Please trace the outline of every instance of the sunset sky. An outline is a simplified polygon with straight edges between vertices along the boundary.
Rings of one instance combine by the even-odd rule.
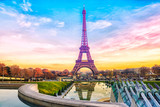
[[[23,68],[33,67],[37,67],[46,68],[53,70],[62,70],[66,69],[70,70],[74,67],[75,61],[78,57],[79,49],[81,41],[82,29],[82,16],[83,4],[85,4],[87,23],[87,35],[89,40],[89,44],[91,55],[95,62],[95,64],[98,70],[114,69],[135,68],[143,66],[151,67],[155,64],[160,64],[160,0],[128,0],[130,1],[122,0],[0,0],[0,61],[8,65],[18,65]]]

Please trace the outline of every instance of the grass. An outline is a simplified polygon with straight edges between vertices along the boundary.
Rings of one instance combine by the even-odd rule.
[[[153,85],[151,86],[157,89],[155,85],[153,84],[155,83],[160,86],[160,81],[143,81],[147,86],[149,89],[148,83],[150,83],[150,85]],[[134,81],[132,82],[136,83],[136,81]],[[139,80],[138,82],[141,84]],[[127,82],[125,81],[124,81],[125,83]],[[112,82],[111,84],[113,85]]]
[[[37,83],[38,85],[39,92],[44,94],[51,95],[55,95],[53,94],[58,93],[59,90],[62,90],[62,88],[65,89],[65,87],[69,86],[73,83],[71,82],[61,82],[56,81],[52,82],[29,82],[32,83]],[[75,81],[75,83],[80,83],[76,81]],[[100,82],[102,82],[101,80]]]
[[[50,95],[54,95],[54,94],[59,92],[57,91],[62,91],[62,87],[64,90],[66,86],[67,87],[71,85],[73,83],[69,82],[60,82],[56,81],[54,82],[29,82],[32,83],[37,83],[38,85],[39,92],[45,94]]]
[[[74,81],[74,83],[78,83],[85,82],[101,82],[105,83],[107,81],[103,80],[105,81]]]
[[[160,86],[160,81],[142,81],[147,85],[147,87],[149,82],[152,86],[152,87],[156,88],[154,84],[155,83]]]
[[[147,86],[149,88],[148,84],[149,82],[151,86],[155,88],[157,87],[153,84],[155,83],[160,86],[160,81],[143,81]],[[141,82],[139,80],[138,82],[141,84]],[[136,81],[133,82],[136,83]]]

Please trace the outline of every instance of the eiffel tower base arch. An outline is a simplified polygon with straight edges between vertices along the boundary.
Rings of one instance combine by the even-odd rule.
[[[92,71],[93,75],[97,75],[98,73],[96,66],[94,64],[94,60],[89,60],[85,62],[85,61],[80,60],[76,60],[76,63],[72,71],[72,73],[74,76],[78,74],[76,73],[80,70],[78,69],[84,68],[88,68]]]

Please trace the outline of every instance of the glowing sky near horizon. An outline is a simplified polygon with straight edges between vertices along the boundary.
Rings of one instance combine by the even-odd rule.
[[[157,0],[148,0],[150,1],[142,0],[131,0],[126,2],[125,0],[86,0],[44,0],[22,0],[2,0],[0,3],[0,61],[8,65],[12,65],[16,64],[23,68],[32,67],[38,67],[51,69],[55,70],[72,69],[78,56],[81,38],[82,20],[82,13],[83,5],[84,3],[87,13],[87,32],[89,43],[91,55],[94,60],[98,70],[115,69],[134,68],[144,66],[152,67],[155,64],[160,64],[160,2]]]

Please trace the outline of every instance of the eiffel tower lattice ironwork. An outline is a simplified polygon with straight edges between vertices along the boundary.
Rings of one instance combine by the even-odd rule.
[[[94,60],[92,60],[91,55],[89,49],[90,49],[88,45],[87,33],[86,24],[86,11],[84,7],[82,12],[83,16],[83,21],[82,34],[81,47],[79,48],[80,50],[78,58],[76,61],[76,63],[72,71],[73,75],[76,75],[78,70],[84,67],[88,68],[94,73],[92,74],[97,74],[98,72],[96,67],[94,63]],[[84,54],[86,54],[87,58],[87,60],[82,60],[83,53]]]

